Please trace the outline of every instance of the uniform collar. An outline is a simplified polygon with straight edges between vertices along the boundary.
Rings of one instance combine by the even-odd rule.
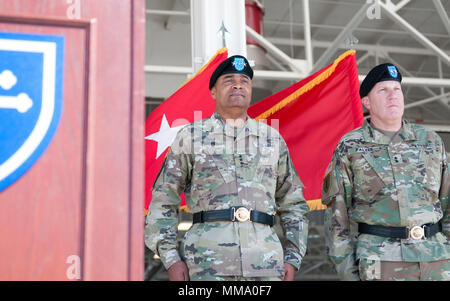
[[[365,141],[374,143],[379,144],[386,144],[395,143],[403,141],[413,140],[417,140],[416,134],[410,123],[402,118],[402,126],[398,133],[394,137],[393,139],[376,130],[371,126],[368,119],[364,121],[362,128],[363,130],[363,134]]]
[[[214,126],[213,131],[216,134],[223,134],[234,137],[234,128],[233,128],[225,123],[217,112],[216,110],[211,117]],[[251,118],[247,115],[246,120],[242,128],[238,129],[238,133],[237,138],[250,135],[259,136],[258,126],[259,128],[259,122]]]

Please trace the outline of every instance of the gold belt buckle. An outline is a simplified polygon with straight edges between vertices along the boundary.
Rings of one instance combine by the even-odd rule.
[[[409,234],[412,239],[417,240],[421,239],[425,236],[425,232],[423,227],[421,226],[414,226],[414,227],[410,229]]]
[[[244,207],[241,207],[237,209],[235,208],[233,208],[233,214],[234,218],[238,220],[240,222],[245,222],[250,220],[250,218],[251,208],[249,211],[248,209]]]

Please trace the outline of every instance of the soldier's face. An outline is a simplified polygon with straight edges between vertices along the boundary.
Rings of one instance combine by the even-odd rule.
[[[383,81],[377,83],[372,89],[367,96],[363,98],[363,105],[370,111],[371,119],[376,119],[387,122],[392,121],[401,120],[404,110],[404,97],[402,92],[401,85],[398,81]]]
[[[250,78],[244,74],[225,74],[218,78],[215,85],[211,90],[211,95],[216,101],[216,108],[219,113],[228,113],[242,111],[246,111],[250,104],[252,91],[252,83]]]

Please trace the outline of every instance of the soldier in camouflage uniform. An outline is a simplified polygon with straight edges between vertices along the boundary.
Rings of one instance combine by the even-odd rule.
[[[360,93],[364,106],[369,110],[371,118],[360,127],[343,136],[337,146],[322,188],[322,200],[328,206],[325,217],[327,232],[327,252],[333,262],[340,277],[344,280],[450,280],[450,224],[449,191],[450,181],[446,153],[443,142],[436,133],[421,126],[403,120],[404,102],[401,86],[401,75],[393,64],[382,64],[372,69],[361,84]]]
[[[224,61],[213,73],[210,83],[211,94],[216,101],[216,112],[209,118],[189,124],[178,133],[153,188],[153,196],[146,222],[146,245],[160,257],[172,280],[293,280],[296,268],[298,270],[306,250],[308,224],[305,215],[309,209],[302,193],[303,186],[289,156],[288,149],[283,139],[277,131],[263,123],[253,120],[246,114],[251,98],[251,80],[253,72],[247,60],[240,56],[233,56]],[[177,209],[180,203],[179,195],[184,191],[187,206],[194,216],[194,224],[185,235],[179,247],[177,243]],[[279,215],[286,239],[283,245],[272,227],[276,211]]]

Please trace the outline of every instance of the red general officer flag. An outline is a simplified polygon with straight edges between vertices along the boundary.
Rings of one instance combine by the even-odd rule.
[[[260,120],[267,120],[268,124],[277,128],[285,140],[295,167],[305,187],[303,191],[305,197],[311,210],[327,208],[321,204],[321,188],[323,179],[331,160],[334,149],[342,136],[348,132],[362,125],[363,121],[363,113],[361,100],[359,96],[359,83],[354,50],[349,50],[340,56],[336,61],[323,69],[285,89],[251,106],[247,112],[250,117]]]
[[[228,57],[228,50],[222,47],[198,73],[181,86],[177,91],[154,110],[146,120],[145,131],[145,153],[146,157],[145,161],[145,208],[146,212],[151,201],[152,193],[151,188],[163,164],[168,149],[174,140],[178,131],[185,125],[189,123],[209,117],[214,113],[216,105],[214,100],[211,96],[209,88],[209,81],[212,74],[219,64]],[[182,196],[181,206],[185,205],[184,197]]]

